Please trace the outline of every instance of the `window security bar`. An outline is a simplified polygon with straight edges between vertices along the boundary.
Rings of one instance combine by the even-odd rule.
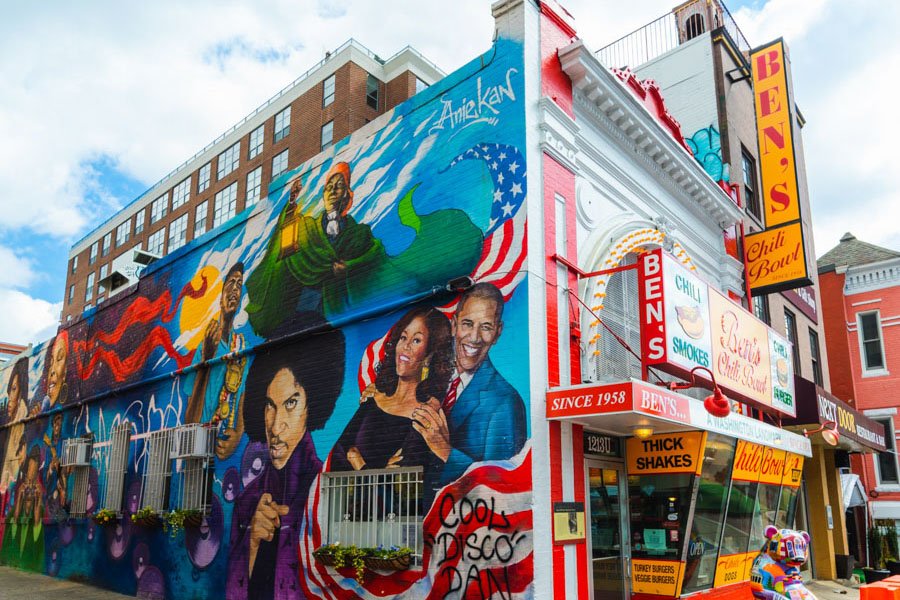
[[[169,502],[169,486],[171,475],[171,457],[174,435],[172,429],[164,429],[151,433],[147,440],[147,448],[146,467],[142,479],[140,508],[151,508],[158,513],[167,511]]]
[[[424,517],[423,496],[424,488],[422,467],[403,469],[394,468],[377,470],[328,473],[323,476],[324,503],[327,508],[327,543],[353,544],[359,547],[395,546],[412,548],[415,562],[421,562],[423,547],[422,530]]]

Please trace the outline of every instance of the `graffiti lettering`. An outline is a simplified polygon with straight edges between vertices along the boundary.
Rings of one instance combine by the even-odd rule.
[[[519,71],[515,68],[509,68],[506,74],[506,85],[498,85],[483,87],[481,77],[477,78],[475,100],[464,97],[459,105],[455,106],[452,99],[441,98],[442,110],[440,118],[429,130],[429,134],[449,128],[454,129],[459,125],[467,126],[479,122],[487,122],[494,124],[499,111],[496,107],[506,99],[516,100],[515,94],[511,81],[511,75]]]

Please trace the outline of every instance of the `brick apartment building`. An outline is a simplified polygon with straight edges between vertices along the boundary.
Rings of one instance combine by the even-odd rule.
[[[343,138],[444,76],[439,68],[408,46],[386,61],[351,39],[169,174],[119,212],[81,239],[70,249],[61,322],[68,322],[138,279],[131,251],[136,248],[161,258],[224,223],[265,196],[270,182]]]
[[[851,462],[853,472],[859,475],[867,496],[869,516],[862,510],[855,511],[861,555],[865,553],[864,541],[869,519],[889,520],[900,524],[900,479],[896,449],[896,433],[900,425],[897,396],[900,391],[900,330],[892,328],[900,323],[900,252],[871,244],[858,239],[848,232],[841,238],[840,243],[817,260],[823,300],[823,315],[830,358],[831,388],[834,394],[851,402],[855,408],[884,427],[886,451],[873,456],[854,456]]]

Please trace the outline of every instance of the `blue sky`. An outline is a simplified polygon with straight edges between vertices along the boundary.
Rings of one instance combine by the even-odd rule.
[[[137,4],[103,1],[81,4],[58,1],[6,5],[0,28],[0,78],[5,84],[0,100],[0,182],[4,191],[0,203],[0,341],[25,342],[49,338],[58,318],[64,293],[66,258],[72,244],[321,59],[351,36],[385,58],[410,44],[449,73],[489,47],[494,27],[489,0],[459,0],[450,11],[445,3],[396,0],[383,3],[353,0],[343,2],[275,0],[246,3],[202,0],[188,4],[172,0]],[[900,60],[900,5],[872,0],[754,0],[726,3],[752,46],[783,35],[791,49],[796,99],[808,122],[803,132],[818,255],[830,249],[847,229],[866,241],[900,249],[898,194],[891,183],[894,148],[900,129],[892,104],[898,84],[894,75]],[[574,15],[580,36],[595,49],[667,13],[677,3],[657,0],[572,0],[561,2]]]

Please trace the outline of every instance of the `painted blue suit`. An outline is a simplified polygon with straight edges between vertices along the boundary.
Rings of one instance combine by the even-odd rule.
[[[437,462],[438,475],[433,489],[438,489],[459,478],[473,462],[509,459],[520,451],[525,444],[527,427],[525,406],[519,394],[494,368],[489,358],[485,359],[457,399],[447,417],[451,448],[451,452],[446,463]]]

